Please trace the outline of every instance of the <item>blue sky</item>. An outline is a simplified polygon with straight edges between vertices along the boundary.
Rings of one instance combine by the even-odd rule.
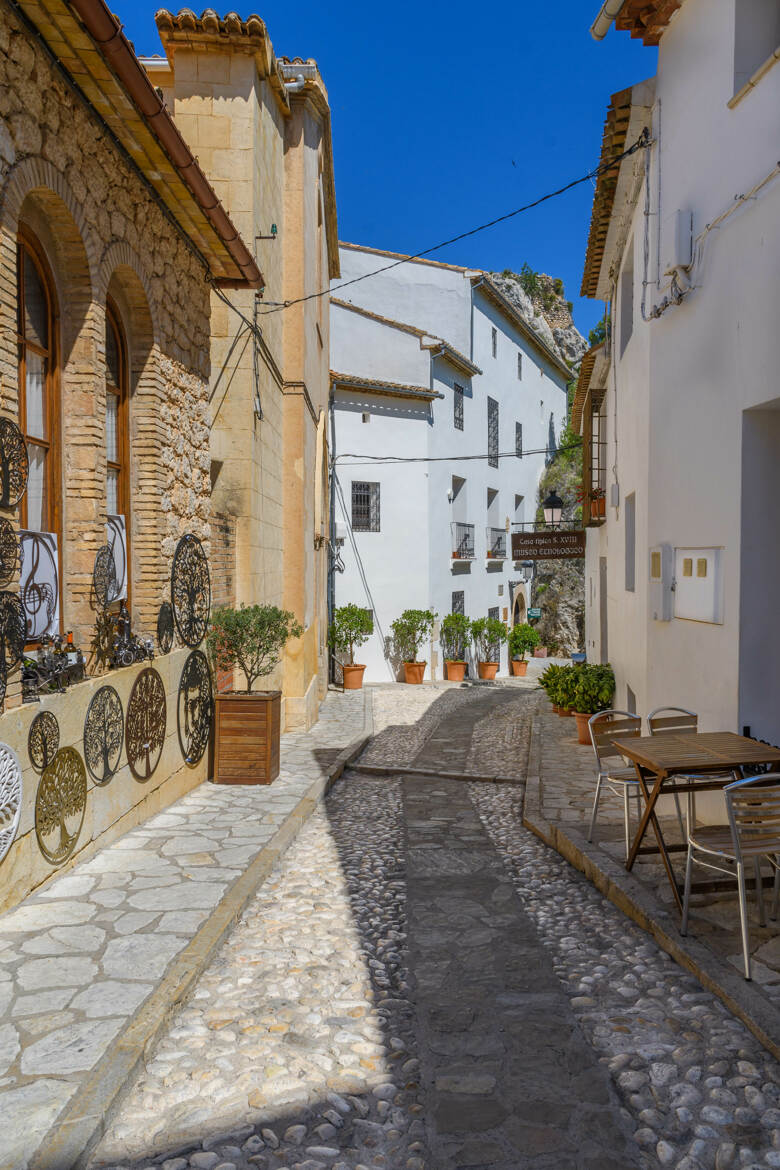
[[[612,30],[603,42],[593,42],[588,30],[599,6],[598,0],[532,0],[488,4],[399,2],[390,7],[304,0],[263,3],[237,9],[243,17],[256,10],[266,22],[277,55],[315,57],[328,87],[332,108],[340,239],[402,252],[416,252],[514,208],[589,171],[598,161],[604,116],[610,94],[655,72],[656,52]],[[435,254],[433,258],[482,268],[519,270],[523,262],[563,279],[579,327],[585,334],[601,315],[600,305],[578,297],[593,191],[588,183],[555,201]],[[114,0],[113,6],[140,55],[161,51],[153,18],[157,4],[142,0]]]

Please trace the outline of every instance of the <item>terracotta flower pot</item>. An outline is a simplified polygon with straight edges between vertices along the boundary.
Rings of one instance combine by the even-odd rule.
[[[462,682],[465,676],[466,662],[455,660],[445,660],[445,664],[447,673],[447,681]]]
[[[512,675],[522,677],[526,676],[528,665],[527,660],[523,659],[518,660],[512,659],[511,662],[511,671]]]
[[[571,709],[565,708],[559,706],[557,712],[559,716],[564,717],[568,717],[572,715]]]
[[[552,705],[552,709],[555,714],[559,713],[560,709],[558,705],[554,703]]]
[[[217,694],[215,700],[214,782],[220,784],[258,785],[269,784],[278,776],[280,767],[280,727],[281,691],[240,693],[233,692]]]
[[[363,676],[366,666],[358,664],[346,664],[342,665],[343,683],[344,689],[361,689],[363,684]]]
[[[573,712],[576,721],[578,736],[578,743],[586,746],[591,744],[589,725],[591,714],[578,712]]]
[[[404,662],[405,683],[409,684],[413,684],[417,685],[422,684],[427,663],[425,662]]]
[[[496,662],[479,662],[478,664],[478,674],[480,679],[489,680],[495,679],[500,664]]]

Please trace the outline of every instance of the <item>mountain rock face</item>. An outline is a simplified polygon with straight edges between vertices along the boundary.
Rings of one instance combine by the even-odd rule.
[[[491,273],[489,278],[544,342],[566,362],[572,366],[578,364],[589,345],[574,325],[570,309],[564,297],[562,283],[545,274],[517,274],[505,269],[504,273]],[[529,296],[528,287],[532,290]]]

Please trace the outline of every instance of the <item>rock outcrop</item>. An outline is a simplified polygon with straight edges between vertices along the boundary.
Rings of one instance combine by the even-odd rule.
[[[489,278],[544,342],[566,362],[572,366],[578,364],[587,348],[587,342],[574,325],[569,304],[564,298],[562,283],[545,274],[531,274],[532,279],[523,281],[525,276],[506,270],[502,273],[490,273]],[[526,290],[524,283],[532,287],[531,296]]]

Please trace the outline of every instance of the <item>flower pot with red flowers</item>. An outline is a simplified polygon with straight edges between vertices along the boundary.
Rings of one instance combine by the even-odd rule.
[[[440,644],[444,660],[448,682],[463,682],[467,665],[465,658],[465,649],[470,637],[471,622],[465,614],[459,613],[452,613],[447,615],[441,620],[440,633]]]
[[[507,639],[507,631],[505,623],[495,618],[479,618],[471,622],[471,636],[474,644],[477,661],[479,679],[495,679],[500,663],[500,647]]]
[[[404,664],[404,675],[406,683],[420,685],[423,681],[427,661],[420,661],[418,657],[423,643],[430,638],[437,615],[433,610],[414,610],[410,609],[403,612],[401,616],[393,621],[391,627],[396,651]]]
[[[514,625],[509,634],[508,642],[511,670],[514,676],[526,676],[528,662],[525,656],[534,649],[541,639],[538,633],[528,622]]]
[[[354,658],[355,648],[365,643],[373,632],[373,619],[369,610],[351,603],[335,609],[329,632],[329,643],[342,669],[343,685],[345,690],[362,688],[365,665],[355,663]],[[346,661],[340,659],[339,655],[346,657]]]

